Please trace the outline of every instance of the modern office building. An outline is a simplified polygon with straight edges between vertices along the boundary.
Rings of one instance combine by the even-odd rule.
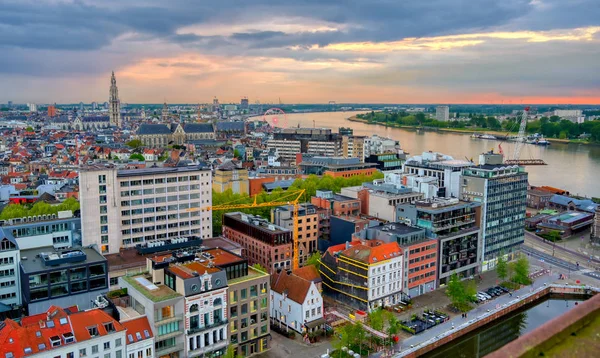
[[[476,202],[466,202],[455,199],[434,198],[427,200],[418,201],[413,204],[403,204],[398,206],[398,220],[409,223],[426,230],[426,237],[437,240],[438,269],[437,276],[439,285],[446,285],[450,277],[455,273],[461,277],[469,277],[479,272],[482,253],[482,243],[479,224],[481,220],[481,204]]]
[[[56,249],[61,249],[76,246],[81,246],[82,242],[81,233],[81,218],[75,217],[71,211],[65,211],[58,214],[43,215],[5,220],[2,226],[0,226],[0,236],[14,239],[20,250],[47,246],[52,246]]]
[[[204,238],[212,237],[212,212],[209,208],[212,204],[211,171],[200,166],[158,167],[125,170],[110,166],[99,166],[82,167],[79,178],[80,184],[81,218],[84,247],[96,243],[103,254],[118,253],[120,249],[131,247],[154,240],[192,236]]]
[[[456,160],[449,156],[433,152],[423,152],[421,156],[414,156],[407,159],[404,165],[404,172],[407,174],[412,174],[420,176],[434,177],[437,178],[437,186],[439,187],[438,196],[448,198],[460,198],[462,194],[462,179],[461,181],[462,170],[473,165],[472,161],[464,160]]]
[[[323,279],[324,292],[333,298],[361,310],[371,311],[376,308],[393,305],[402,301],[403,263],[402,250],[396,242],[386,243],[375,240],[361,242],[357,241],[349,242],[331,247],[324,253],[319,270]]]
[[[423,198],[423,194],[412,189],[404,186],[396,186],[392,184],[387,184],[380,180],[376,180],[372,183],[364,183],[360,189],[355,189],[355,187],[343,188],[342,193],[361,200],[361,206],[362,212],[370,216],[390,222],[395,222],[397,214],[396,211],[396,205],[414,202]]]
[[[174,358],[185,358],[186,340],[184,329],[184,296],[166,285],[164,280],[153,282],[153,275],[143,273],[138,275],[119,277],[119,286],[126,289],[129,297],[126,314],[133,318],[137,315],[146,315],[155,339],[154,350],[155,357]],[[152,268],[151,263],[147,264]],[[120,307],[116,307],[121,311]]]
[[[441,121],[449,121],[449,106],[437,106],[436,109],[436,120]]]
[[[314,157],[304,157],[299,166],[303,174],[308,175],[314,174],[317,175],[328,175],[334,177],[342,177],[347,178],[358,175],[372,176],[377,171],[375,163],[366,163],[357,158],[327,157],[316,156]]]
[[[528,180],[528,176],[523,167],[513,165],[495,164],[486,164],[463,169],[463,178],[464,182],[462,194],[464,199],[480,203],[482,207],[482,215],[481,224],[483,241],[482,246],[483,260],[482,267],[484,271],[492,269],[495,265],[499,254],[507,255],[508,259],[512,259],[519,250],[520,246],[524,243]]]
[[[300,144],[300,151],[296,153],[305,153],[323,156],[327,156],[331,157],[338,156],[342,156],[342,136],[337,133],[332,133],[331,129],[327,128],[285,128],[280,132],[274,133],[274,140],[298,141]]]
[[[75,305],[83,309],[92,308],[92,302],[100,295],[105,293],[108,289],[108,269],[106,259],[92,247],[76,248],[61,250],[57,250],[51,246],[21,250],[20,275],[22,302],[29,315],[45,312],[51,304],[63,307]]]
[[[287,269],[291,268],[292,256],[293,252],[292,231],[282,227],[272,224],[267,220],[258,216],[236,212],[223,214],[223,236],[228,239],[243,246],[243,255],[248,261],[250,265],[259,264],[265,268],[271,273],[279,269]]]
[[[374,153],[367,157],[364,161],[368,163],[372,163],[376,164],[376,168],[381,171],[397,170],[401,169],[405,159],[405,155],[401,155],[395,152],[386,152],[384,153]]]
[[[319,219],[318,208],[311,204],[305,203],[299,205],[298,212],[298,234],[299,266],[303,266],[310,255],[318,249],[317,244],[319,236]],[[293,205],[287,205],[272,209],[272,222],[276,225],[287,229],[293,231],[294,224],[293,209]]]
[[[403,297],[410,298],[432,291],[437,288],[437,240],[425,236],[425,229],[400,223],[390,223],[366,228],[354,234],[354,237],[360,240],[380,240],[384,242],[396,242],[401,248],[404,256],[403,279]]]

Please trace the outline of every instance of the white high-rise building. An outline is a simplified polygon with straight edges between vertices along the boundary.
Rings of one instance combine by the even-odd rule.
[[[449,106],[437,106],[436,109],[436,120],[441,121],[449,121]]]
[[[30,112],[37,112],[37,105],[33,103],[29,103],[27,104]]]
[[[205,238],[212,237],[212,212],[209,208],[212,204],[212,179],[210,170],[197,166],[175,167],[161,167],[127,170],[97,165],[82,168],[79,176],[82,226],[82,241],[84,246],[97,244],[103,254],[119,253],[120,248],[127,248],[149,241],[194,236]]]

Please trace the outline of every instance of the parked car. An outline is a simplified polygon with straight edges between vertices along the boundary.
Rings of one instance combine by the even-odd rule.
[[[492,298],[490,295],[484,292],[478,292],[478,294],[482,296],[486,299],[488,299],[488,300]]]

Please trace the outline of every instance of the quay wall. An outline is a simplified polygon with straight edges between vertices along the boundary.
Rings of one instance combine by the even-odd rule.
[[[516,297],[514,301],[474,318],[463,325],[459,326],[447,333],[438,336],[432,339],[430,343],[426,342],[416,347],[408,349],[398,354],[397,357],[418,357],[448,343],[508,314],[521,308],[550,294],[583,295],[590,295],[598,293],[598,289],[578,286],[556,285],[550,285],[539,289],[522,297]],[[600,295],[596,295],[599,300]]]

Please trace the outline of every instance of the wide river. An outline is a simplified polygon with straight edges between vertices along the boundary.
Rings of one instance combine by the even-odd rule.
[[[326,112],[324,113],[301,113],[287,114],[287,125],[291,127],[299,126],[306,127],[319,127],[332,128],[335,132],[340,127],[352,127],[355,135],[370,135],[375,134],[394,139],[399,141],[403,149],[413,155],[417,155],[425,151],[434,151],[450,155],[457,159],[472,158],[477,162],[479,154],[490,149],[498,150],[498,144],[501,143],[505,154],[512,154],[514,147],[514,143],[474,139],[465,134],[392,128],[349,121],[346,119],[359,112]],[[590,197],[600,197],[600,146],[596,146],[580,144],[570,144],[554,143],[547,147],[537,146],[526,144],[521,151],[521,159],[542,158],[549,165],[543,166],[528,166],[529,180],[531,185],[545,185],[557,187],[570,191],[572,194]],[[284,125],[283,120],[280,118],[280,125]]]

